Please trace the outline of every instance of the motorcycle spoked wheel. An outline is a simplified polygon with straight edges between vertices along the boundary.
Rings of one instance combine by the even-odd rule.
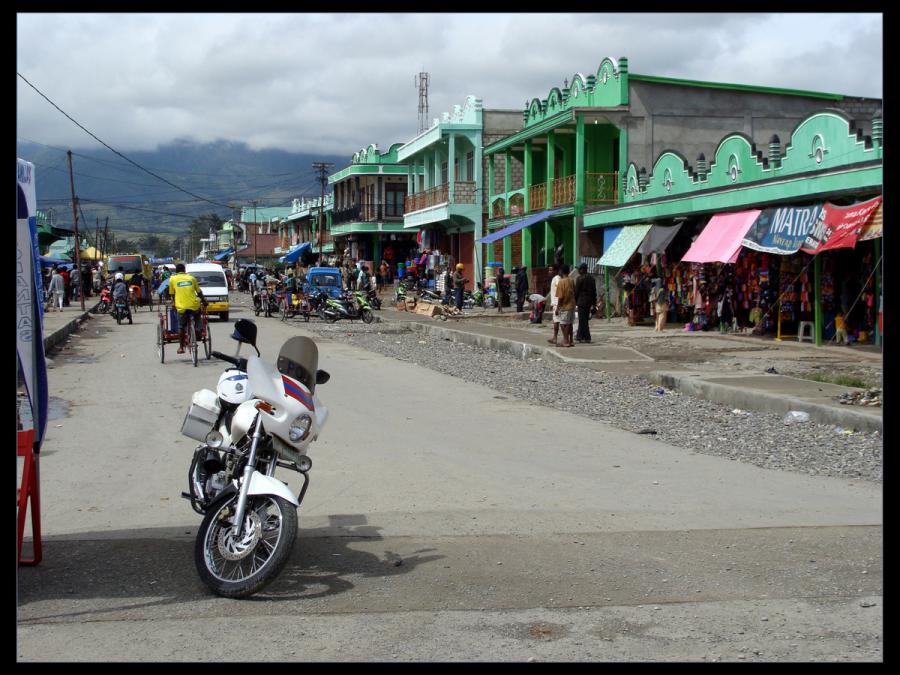
[[[242,598],[254,594],[270,583],[280,572],[289,558],[297,534],[297,515],[294,505],[279,497],[271,495],[258,495],[248,496],[243,537],[239,540],[235,539],[231,530],[233,511],[237,498],[235,494],[209,507],[198,532],[195,547],[195,563],[201,579],[217,595],[232,598]]]

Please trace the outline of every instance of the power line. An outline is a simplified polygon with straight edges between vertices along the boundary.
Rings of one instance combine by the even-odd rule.
[[[66,117],[84,131],[115,154],[119,156],[140,169],[164,182],[169,185],[192,196],[212,204],[228,208],[227,204],[218,203],[200,196],[187,190],[156,174],[130,159],[110,146],[84,127],[59,107],[21,74],[17,70],[17,75],[41,96]]]

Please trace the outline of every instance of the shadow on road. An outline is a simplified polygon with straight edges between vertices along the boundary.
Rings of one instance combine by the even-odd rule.
[[[177,606],[206,599],[218,602],[233,602],[213,595],[200,581],[194,565],[194,537],[196,529],[151,528],[147,530],[90,532],[58,538],[44,538],[43,561],[37,567],[18,567],[17,604],[20,609],[41,601],[99,600],[110,606],[59,612],[57,605],[47,611],[29,612],[20,623],[79,617],[101,617],[106,614],[151,607]],[[379,554],[355,548],[364,541],[371,550],[371,542],[381,540],[378,527],[369,524],[365,515],[331,516],[332,525],[318,530],[300,531],[287,565],[273,583],[248,601],[299,600],[325,597],[346,592],[354,588],[353,577],[390,577],[409,573],[421,564],[441,559],[443,555],[422,555],[436,549],[421,549],[408,556],[385,550]],[[135,598],[133,603],[109,602],[109,600]]]

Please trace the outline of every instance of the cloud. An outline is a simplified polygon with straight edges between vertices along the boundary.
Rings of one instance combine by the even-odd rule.
[[[422,67],[431,74],[428,123],[472,94],[483,98],[485,107],[521,110],[529,99],[543,96],[577,72],[594,73],[603,58],[627,56],[632,73],[786,87],[877,97],[882,95],[882,18],[876,14],[346,14],[18,14],[17,19],[17,69],[79,122],[119,150],[151,150],[178,137],[207,142],[220,139],[245,142],[253,149],[268,148],[349,155],[373,142],[383,148],[416,135],[419,96],[413,78]],[[40,142],[77,148],[96,147],[96,142],[70,123],[22,81],[17,82],[17,134]]]

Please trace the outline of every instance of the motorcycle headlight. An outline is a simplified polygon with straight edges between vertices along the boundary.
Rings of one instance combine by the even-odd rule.
[[[206,435],[205,442],[209,447],[214,448],[218,448],[222,446],[224,440],[222,434],[216,430],[212,430]]]
[[[289,437],[292,442],[302,441],[308,433],[312,423],[311,417],[307,414],[303,414],[294,419],[290,424],[289,433]]]

